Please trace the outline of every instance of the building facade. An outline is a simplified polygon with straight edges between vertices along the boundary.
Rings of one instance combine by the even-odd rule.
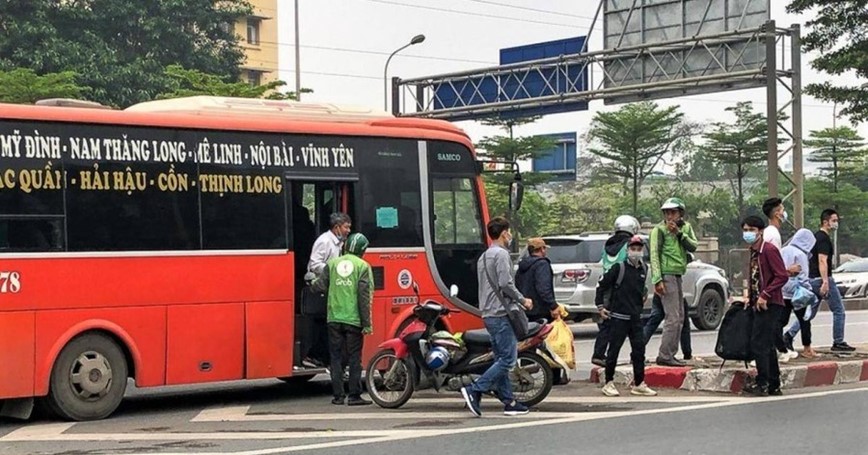
[[[278,25],[277,0],[250,0],[254,10],[252,15],[242,19],[236,23],[236,32],[240,37],[239,43],[245,52],[246,60],[242,65],[242,79],[254,85],[258,85],[276,80],[278,76]]]

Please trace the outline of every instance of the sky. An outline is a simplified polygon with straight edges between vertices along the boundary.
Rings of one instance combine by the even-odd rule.
[[[599,50],[602,46],[602,21],[590,32],[590,27],[598,4],[596,0],[299,0],[299,29],[301,48],[301,85],[315,92],[303,96],[303,101],[356,105],[382,109],[384,101],[383,68],[388,55],[420,33],[427,37],[423,43],[407,48],[393,58],[389,67],[389,77],[412,78],[492,66],[498,63],[500,49],[534,43],[590,34],[589,51]],[[661,106],[679,105],[689,120],[707,123],[732,119],[725,109],[739,101],[754,101],[755,109],[765,111],[765,89],[753,89],[659,100]],[[604,106],[602,101],[592,101],[588,111],[550,115],[533,124],[517,128],[515,134],[526,135],[576,131],[580,136],[586,132],[595,112],[618,109],[620,105]],[[294,5],[292,0],[278,0],[279,48],[279,76],[293,88],[295,79]],[[803,128],[805,138],[811,131],[833,126],[833,105],[803,95]],[[780,28],[801,23],[803,37],[807,32],[804,23],[812,17],[787,14],[785,8],[788,0],[771,0],[771,16]],[[455,122],[476,142],[485,136],[499,134],[498,130],[473,121]],[[813,70],[809,64],[815,55],[807,54],[803,56],[803,85],[830,79],[828,75]],[[864,83],[851,74],[833,80],[853,84]],[[862,137],[868,137],[868,123],[856,127]],[[778,93],[780,105],[785,97],[780,87]],[[839,118],[838,124],[849,124],[848,120]],[[815,167],[807,164],[806,172]]]

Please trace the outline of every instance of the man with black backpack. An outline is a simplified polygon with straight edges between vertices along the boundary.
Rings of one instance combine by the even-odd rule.
[[[628,243],[627,259],[612,266],[601,278],[597,288],[595,302],[602,318],[610,322],[610,336],[605,371],[605,385],[602,390],[603,395],[612,397],[620,395],[613,381],[620,350],[626,338],[630,338],[634,383],[630,394],[644,396],[654,396],[658,394],[644,383],[645,342],[641,317],[644,302],[647,297],[646,279],[647,275],[647,267],[642,260],[644,253],[644,244],[640,236],[633,236]]]

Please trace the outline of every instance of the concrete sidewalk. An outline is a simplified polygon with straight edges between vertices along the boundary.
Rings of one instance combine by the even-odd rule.
[[[650,387],[679,389],[691,391],[740,393],[746,382],[756,375],[756,368],[745,368],[744,363],[731,361],[723,362],[720,358],[712,357],[687,367],[664,367],[653,365],[645,366],[645,381]],[[782,389],[795,389],[809,387],[854,383],[868,380],[868,345],[857,346],[856,353],[844,355],[833,353],[827,349],[817,349],[818,358],[810,359],[800,357],[780,366],[781,372]],[[632,368],[628,363],[617,367],[614,381],[620,386],[632,383]],[[604,380],[604,368],[596,367],[591,370],[589,382],[601,384]]]

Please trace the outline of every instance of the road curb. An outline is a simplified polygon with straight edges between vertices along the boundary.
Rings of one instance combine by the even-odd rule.
[[[645,369],[645,381],[650,387],[712,392],[740,393],[744,386],[756,376],[756,368],[716,368],[664,367],[650,366]],[[843,360],[839,361],[825,361],[800,365],[787,365],[781,367],[781,388],[788,389],[854,383],[868,380],[868,360]],[[632,368],[628,365],[617,367],[614,380],[617,385],[632,384]],[[589,382],[602,384],[604,380],[604,368],[596,367],[591,370]]]

